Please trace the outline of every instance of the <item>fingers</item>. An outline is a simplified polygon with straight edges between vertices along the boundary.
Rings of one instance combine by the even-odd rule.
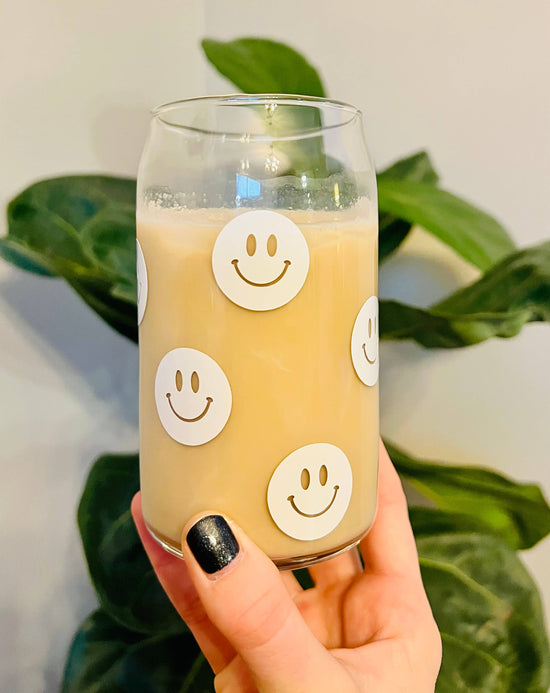
[[[198,520],[183,535],[182,548],[191,576],[201,600],[210,619],[233,646],[248,667],[257,687],[264,693],[293,693],[299,690],[324,690],[323,685],[337,680],[341,668],[316,639],[306,625],[273,563],[237,526],[218,515],[209,515]]]
[[[156,542],[147,529],[141,512],[141,497],[139,492],[132,500],[131,509],[135,524],[142,542],[157,576],[172,603],[193,634],[205,656],[216,673],[225,667],[235,656],[235,651],[227,641],[209,620],[199,598],[190,576],[185,562],[167,552]]]
[[[365,570],[381,573],[406,575],[421,578],[415,541],[410,523],[405,495],[398,475],[381,440],[379,452],[379,482],[377,515],[374,524],[359,546],[365,563]]]
[[[314,582],[317,587],[325,587],[337,583],[347,582],[362,572],[362,565],[356,548],[355,547],[334,558],[318,564],[309,567],[309,571]]]

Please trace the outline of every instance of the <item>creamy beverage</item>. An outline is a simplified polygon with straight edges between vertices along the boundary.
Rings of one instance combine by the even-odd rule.
[[[183,526],[195,513],[220,512],[235,520],[278,565],[285,566],[333,553],[358,541],[371,525],[376,507],[379,421],[378,404],[377,210],[373,206],[328,212],[142,209],[137,219],[140,364],[140,461],[143,515],[150,530],[165,547],[179,555]]]

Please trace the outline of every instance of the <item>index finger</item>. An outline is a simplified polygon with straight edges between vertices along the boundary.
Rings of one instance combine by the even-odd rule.
[[[369,532],[360,544],[360,548],[366,571],[385,574],[414,575],[420,579],[420,571],[417,551],[414,537],[409,519],[407,503],[400,479],[381,440],[379,447],[379,479],[377,515]]]

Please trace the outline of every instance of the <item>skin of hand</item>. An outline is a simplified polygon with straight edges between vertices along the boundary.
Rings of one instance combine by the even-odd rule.
[[[281,572],[235,523],[226,518],[229,528],[229,548],[225,555],[226,565],[216,572],[202,570],[189,545],[196,545],[198,516],[189,521],[182,535],[183,561],[165,552],[150,535],[143,520],[139,493],[132,501],[132,511],[139,534],[160,582],[177,610],[192,632],[215,673],[215,691],[223,693],[433,693],[441,661],[441,639],[422,584],[416,548],[401,482],[381,442],[380,452],[378,510],[374,524],[359,546],[364,568],[356,548],[308,569],[316,586],[304,591],[291,572]],[[215,516],[223,528],[227,527],[223,518]]]

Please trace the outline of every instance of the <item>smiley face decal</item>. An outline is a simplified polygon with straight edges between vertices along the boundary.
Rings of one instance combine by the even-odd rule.
[[[351,340],[351,354],[354,367],[358,377],[365,385],[372,386],[378,381],[379,369],[379,337],[378,300],[377,296],[371,296],[363,305],[358,314],[354,324]]]
[[[177,348],[165,354],[158,367],[155,382],[155,398],[158,415],[165,430],[173,439],[182,444],[192,446],[202,445],[217,436],[225,426],[231,412],[232,398],[230,385],[222,369],[212,358],[200,351],[189,348]]]
[[[224,226],[217,238],[212,252],[212,266],[215,279],[222,292],[235,304],[253,311],[267,311],[281,307],[293,299],[304,285],[309,269],[309,251],[307,243],[298,226],[285,216],[274,211],[254,210],[237,216]]]
[[[137,299],[138,321],[138,326],[141,322],[145,312],[147,302],[148,290],[148,280],[145,259],[139,242],[136,238],[136,262],[137,284]]]
[[[328,443],[316,443],[299,448],[286,457],[276,468],[269,483],[267,494],[268,507],[272,518],[280,530],[292,538],[305,541],[318,539],[328,534],[335,529],[344,517],[351,498],[353,479],[351,466],[344,452],[336,446]]]

